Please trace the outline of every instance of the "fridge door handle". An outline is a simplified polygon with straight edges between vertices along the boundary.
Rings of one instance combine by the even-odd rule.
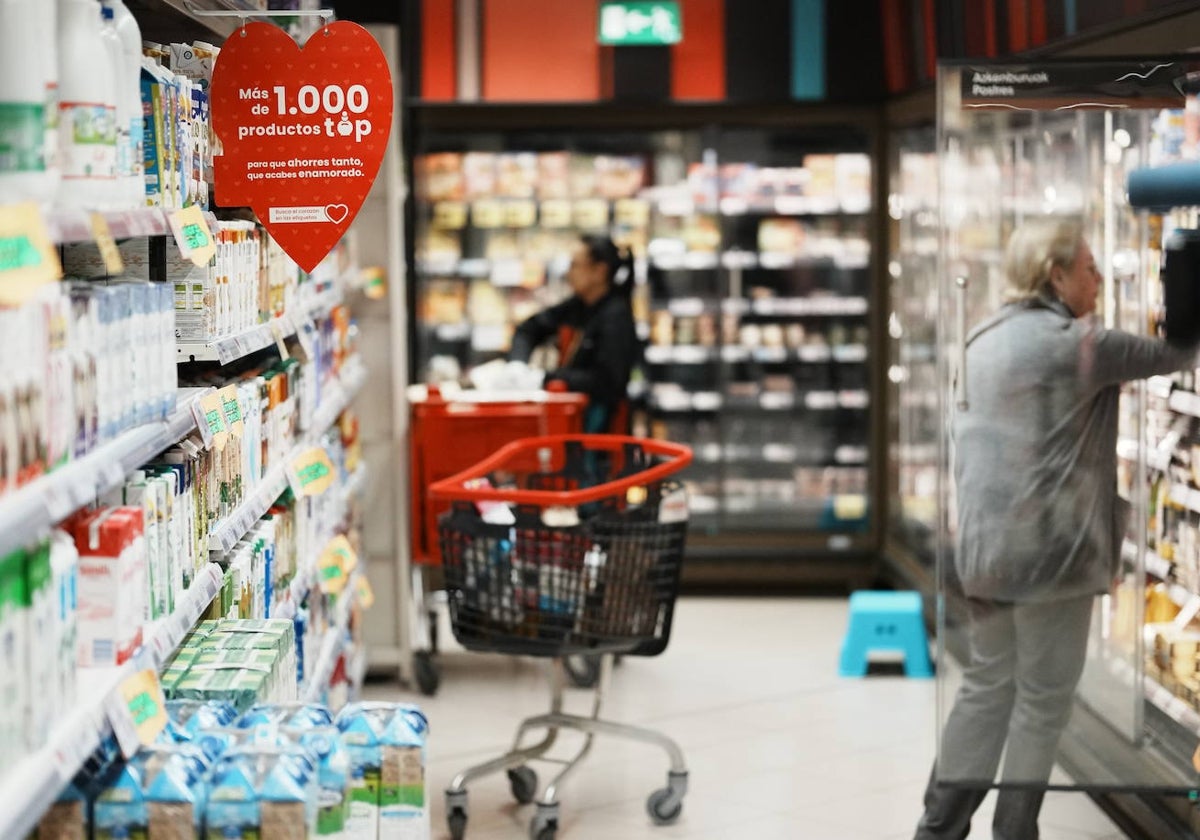
[[[955,381],[955,392],[956,404],[959,411],[967,411],[969,406],[967,386],[967,299],[968,279],[964,276],[957,276],[955,280],[957,299],[958,357],[958,369]]]

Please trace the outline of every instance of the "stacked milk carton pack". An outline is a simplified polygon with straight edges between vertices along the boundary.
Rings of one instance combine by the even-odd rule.
[[[326,707],[312,704],[256,704],[239,713],[235,705],[222,701],[172,700],[167,703],[170,722],[156,745],[143,749],[127,762],[113,761],[101,771],[77,778],[42,820],[38,835],[77,840],[90,836],[98,840],[138,837],[153,840],[180,838],[292,840],[327,838],[334,840],[429,840],[430,826],[425,781],[425,743],[429,725],[423,713],[414,706],[391,704],[355,704],[334,715]]]

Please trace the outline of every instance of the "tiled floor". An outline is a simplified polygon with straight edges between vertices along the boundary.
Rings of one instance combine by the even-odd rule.
[[[660,658],[626,658],[615,670],[606,712],[612,719],[651,725],[677,739],[688,757],[691,787],[678,823],[656,828],[645,813],[646,795],[666,782],[667,760],[655,748],[600,738],[589,760],[563,788],[559,840],[799,840],[898,840],[912,836],[935,743],[935,682],[892,676],[840,679],[835,664],[847,613],[842,599],[690,599],[680,600],[670,647]],[[428,712],[432,728],[428,754],[434,838],[448,838],[441,794],[457,771],[506,749],[519,719],[546,711],[549,691],[543,661],[449,651],[442,654],[442,689],[436,698],[419,698],[384,685],[368,686],[369,699],[417,699]],[[468,840],[524,840],[535,807],[514,805],[503,774],[475,781],[470,787]],[[1041,817],[1042,840],[1110,840],[1124,836],[1084,794],[1050,793]],[[971,839],[990,838],[991,796],[977,815]],[[568,708],[584,711],[585,692],[572,690]],[[548,780],[552,766],[540,765],[541,779]]]

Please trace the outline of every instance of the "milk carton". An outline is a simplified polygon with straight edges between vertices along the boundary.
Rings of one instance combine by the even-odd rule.
[[[350,756],[350,811],[344,836],[346,840],[428,840],[431,831],[428,804],[425,787],[425,736],[428,727],[426,717],[414,706],[380,703],[359,703],[348,706],[338,715],[337,725]]]

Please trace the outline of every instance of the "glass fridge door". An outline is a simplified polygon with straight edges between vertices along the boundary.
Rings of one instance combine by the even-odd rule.
[[[1187,616],[1163,625],[1147,609],[1156,575],[1168,575],[1155,541],[1163,518],[1176,510],[1167,467],[1179,437],[1159,445],[1178,417],[1155,406],[1184,391],[1179,370],[1195,363],[1156,339],[1160,217],[1130,209],[1125,192],[1130,171],[1161,162],[1183,133],[1183,84],[1188,68],[1172,61],[1122,61],[942,66],[938,75],[941,212],[938,306],[940,433],[938,576],[939,632],[948,609],[967,613],[971,658],[960,667],[943,657],[938,673],[939,778],[953,786],[1192,790],[1198,783],[1189,758],[1197,743],[1199,692],[1168,690],[1162,671],[1187,670],[1189,682],[1200,669]],[[1058,766],[1060,739],[1073,714],[1093,716],[1119,735],[1130,748],[1071,777]],[[1177,583],[1180,602],[1196,598]]]

